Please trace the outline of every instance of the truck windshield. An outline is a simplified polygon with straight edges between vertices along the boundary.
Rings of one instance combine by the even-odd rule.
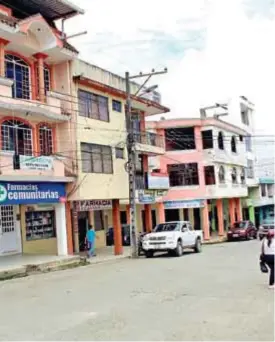
[[[168,223],[164,224],[159,224],[155,227],[154,231],[157,232],[173,231],[178,230],[178,223]]]

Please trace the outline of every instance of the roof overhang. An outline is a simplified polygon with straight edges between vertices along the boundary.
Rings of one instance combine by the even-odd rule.
[[[131,95],[132,107],[140,110],[145,112],[145,116],[160,114],[169,112],[171,110],[167,107],[163,106],[158,103],[135,95]],[[73,78],[76,83],[92,88],[104,93],[126,100],[127,96],[126,97],[126,92],[110,86],[94,80],[81,76],[74,76]]]
[[[30,0],[0,0],[0,4],[7,7],[11,8],[15,17],[20,18],[25,18],[39,13],[46,19],[52,21],[64,18],[69,18],[75,16],[79,14],[84,14],[84,10],[73,4],[67,0]]]

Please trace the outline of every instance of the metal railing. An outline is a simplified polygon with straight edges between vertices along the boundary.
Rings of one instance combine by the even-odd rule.
[[[134,135],[134,140],[135,142],[147,145],[159,147],[164,148],[164,140],[163,136],[161,136],[155,133],[149,132],[135,132]]]
[[[135,177],[135,186],[136,190],[141,190],[145,189],[145,179],[144,175],[142,175],[136,174]]]

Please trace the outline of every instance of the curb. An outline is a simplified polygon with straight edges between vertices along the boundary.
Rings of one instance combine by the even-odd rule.
[[[227,241],[227,238],[225,237],[221,237],[220,239],[214,240],[208,240],[203,242],[202,244],[205,245],[210,245],[223,243]]]
[[[27,276],[41,273],[45,273],[63,270],[73,268],[89,265],[86,261],[78,257],[74,258],[52,262],[48,262],[40,264],[30,264],[26,265],[13,269],[8,270],[0,271],[0,281],[11,280],[11,279],[27,277]]]

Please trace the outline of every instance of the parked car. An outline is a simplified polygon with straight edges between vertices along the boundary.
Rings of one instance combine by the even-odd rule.
[[[256,239],[257,237],[257,230],[254,224],[250,221],[238,221],[233,224],[229,229],[227,233],[227,237],[229,241],[236,240],[247,239],[245,240],[252,239]]]
[[[122,244],[125,246],[130,246],[131,242],[130,235],[130,225],[126,224],[122,224],[121,226],[122,232]],[[113,227],[109,227],[106,233],[106,245],[109,246],[113,246],[114,244],[114,232]]]
[[[145,253],[145,257],[153,257],[155,252],[166,252],[175,254],[177,256],[181,256],[185,248],[192,248],[197,253],[201,252],[201,246],[203,238],[202,231],[196,230],[192,230],[191,222],[185,221],[175,221],[173,222],[169,222],[158,224],[151,233],[146,234],[143,238],[142,243],[142,247]]]

